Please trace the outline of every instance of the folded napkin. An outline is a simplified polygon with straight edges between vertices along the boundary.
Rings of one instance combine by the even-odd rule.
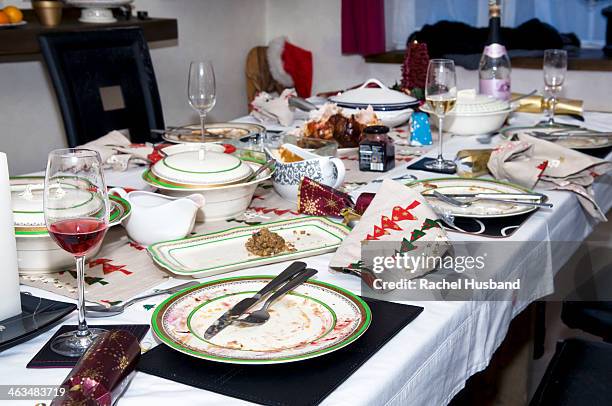
[[[515,111],[520,112],[537,113],[541,113],[548,107],[546,102],[542,96],[537,96],[533,95],[517,101],[518,106]],[[583,116],[583,101],[581,100],[559,98],[555,108],[555,115],[572,115]],[[520,94],[512,94],[512,97],[520,96]]]
[[[603,221],[608,220],[595,201],[591,186],[596,177],[612,170],[612,162],[605,161],[559,145],[555,143],[533,137],[526,134],[517,134],[517,141],[508,141],[500,145],[492,152],[487,166],[496,179],[512,182],[530,188],[538,187],[555,190],[567,190],[575,193],[584,209],[593,217]]]
[[[446,233],[440,225],[438,217],[432,208],[419,193],[398,182],[386,179],[383,182],[379,190],[358,223],[344,240],[332,258],[330,264],[331,269],[360,274],[366,283],[371,284],[374,278],[396,280],[400,277],[406,279],[412,279],[423,275],[433,270],[433,264],[429,261],[421,261],[413,270],[403,270],[402,274],[383,272],[374,276],[362,257],[362,241],[366,244],[370,241],[388,241],[380,255],[387,256],[388,252],[395,252],[417,257],[422,256],[442,256],[450,246]]]
[[[147,160],[149,154],[153,153],[153,146],[149,144],[132,144],[128,138],[124,134],[119,131],[114,130],[103,136],[95,140],[85,144],[79,147],[90,149],[99,152],[103,163],[111,165],[116,170],[127,170],[128,161],[132,158],[137,158]]]
[[[297,95],[294,89],[284,89],[279,97],[263,92],[257,94],[251,104],[251,115],[263,123],[275,124],[277,123],[283,126],[290,126],[294,120],[294,112],[289,106],[288,101],[290,97],[296,97]]]
[[[53,400],[52,405],[57,406],[80,405],[92,405],[109,406],[113,405],[126,388],[130,381],[141,354],[140,344],[137,338],[129,332],[124,330],[112,330],[102,334],[81,357],[58,389],[58,396]]]

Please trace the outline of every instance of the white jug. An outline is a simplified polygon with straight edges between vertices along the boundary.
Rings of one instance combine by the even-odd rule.
[[[131,214],[122,223],[131,239],[141,245],[146,246],[159,242],[184,238],[192,231],[198,210],[205,205],[204,197],[199,194],[195,194],[180,198],[143,191],[134,191],[127,193],[123,188],[113,188],[108,193],[115,193],[129,202],[131,206]]]

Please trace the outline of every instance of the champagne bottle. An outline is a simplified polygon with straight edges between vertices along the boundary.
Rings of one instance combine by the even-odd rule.
[[[482,55],[479,66],[479,93],[489,95],[502,100],[509,100],[511,96],[511,64],[505,47],[501,43],[500,27],[501,23],[500,12],[500,4],[501,0],[489,0],[489,32],[487,42]]]

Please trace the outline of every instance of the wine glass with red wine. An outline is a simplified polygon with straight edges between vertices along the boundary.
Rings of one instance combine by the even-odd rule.
[[[44,213],[47,228],[52,239],[63,249],[75,257],[78,300],[78,330],[65,333],[57,337],[51,344],[51,349],[58,354],[70,357],[80,357],[100,333],[105,331],[98,329],[89,329],[85,320],[84,277],[86,255],[100,244],[108,228],[110,206],[103,174],[101,157],[98,152],[85,149],[59,149],[49,153],[44,186]]]

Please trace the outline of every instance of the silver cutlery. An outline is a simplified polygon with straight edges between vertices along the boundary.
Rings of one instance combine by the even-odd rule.
[[[158,134],[170,134],[189,135],[198,135],[200,131],[187,129],[171,128],[173,129],[167,128],[169,129],[153,129],[149,130],[153,133]]]
[[[511,204],[531,206],[552,208],[554,206],[550,203],[519,201],[521,200],[513,200],[493,198],[471,198],[468,200],[460,200],[441,193],[433,190],[433,196],[437,198],[442,201],[454,206],[459,207],[465,208],[471,206],[475,202],[481,200],[491,201]]]
[[[559,139],[576,138],[612,138],[612,132],[589,132],[585,131],[567,132],[551,132],[533,131],[528,133],[528,134],[536,137],[542,139],[550,139],[555,140]]]
[[[526,94],[519,96],[509,100],[510,103],[513,103],[518,101],[532,96],[536,94],[537,92],[537,90],[535,89],[530,92]]]
[[[259,325],[265,323],[270,317],[269,308],[274,302],[307,281],[310,277],[314,276],[317,272],[316,270],[307,268],[292,279],[271,295],[265,302],[261,308],[251,313],[244,319],[236,319],[237,322],[247,325]]]
[[[317,106],[303,98],[299,97],[289,97],[288,102],[289,106],[291,106],[303,111],[307,112],[318,109]]]
[[[200,282],[192,281],[187,283],[172,287],[167,289],[155,290],[152,293],[137,297],[118,305],[109,306],[109,307],[101,305],[94,305],[86,306],[87,317],[109,317],[123,313],[126,308],[139,301],[159,295],[175,293],[188,288],[200,285]]]
[[[546,196],[542,194],[532,193],[444,193],[444,196],[455,198],[469,198],[487,199],[489,198],[498,199],[515,200],[513,199],[522,200],[527,200],[541,202]],[[428,197],[432,197],[432,194],[425,193],[424,196]]]
[[[372,180],[372,183],[380,183],[384,181],[386,179],[390,179],[395,181],[406,180],[417,180],[417,177],[411,174],[407,174],[397,177],[389,178],[385,178]]]
[[[272,166],[275,161],[274,159],[269,159],[244,181],[246,183],[247,183],[255,179],[262,173],[267,169],[272,167]]]
[[[306,268],[306,264],[302,262],[295,262],[273,279],[252,297],[243,299],[225,313],[208,327],[204,334],[204,339],[209,340],[225,328],[234,323],[237,319],[254,305],[263,299],[263,297],[270,293],[294,277]]]

